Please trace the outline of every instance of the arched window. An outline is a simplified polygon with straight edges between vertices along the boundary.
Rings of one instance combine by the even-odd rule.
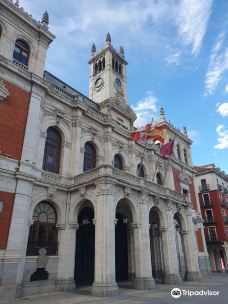
[[[144,177],[144,169],[142,164],[138,164],[137,167],[137,176],[140,177]]]
[[[115,61],[113,57],[112,59],[112,67],[113,71],[115,67]]]
[[[98,71],[98,67],[97,63],[95,63],[94,70],[94,74],[96,75]]]
[[[181,159],[180,148],[179,144],[177,144],[177,156],[180,160]]]
[[[57,233],[58,235],[56,225],[57,219],[55,210],[49,202],[43,201],[36,206],[33,213],[33,219],[34,221],[30,228],[28,241],[27,248],[27,255],[38,255],[39,248],[46,248],[47,252],[47,255],[57,255],[58,245],[57,238],[58,240]]]
[[[122,65],[120,63],[119,68],[119,74],[122,75]]]
[[[115,65],[115,70],[118,74],[118,62],[116,60]]]
[[[84,161],[83,170],[84,172],[92,169],[96,167],[96,150],[93,144],[89,142],[87,142],[84,147]]]
[[[13,59],[25,65],[28,65],[29,53],[29,47],[27,43],[23,41],[18,39],[15,44],[13,55]]]
[[[103,58],[102,63],[102,70],[106,69],[105,68],[105,58]]]
[[[122,157],[118,154],[117,153],[114,157],[114,167],[120,170],[123,170],[123,164]]]
[[[156,175],[156,181],[158,185],[162,185],[163,184],[162,180],[162,176],[160,172],[159,171]]]
[[[101,60],[99,60],[98,67],[98,71],[101,72],[102,68],[102,64]]]
[[[186,149],[183,150],[184,154],[184,159],[187,164],[188,162],[187,153]]]
[[[59,172],[60,165],[61,147],[61,136],[58,130],[52,127],[50,127],[47,131],[47,138],[46,138],[44,155],[43,164],[43,170],[58,174]]]

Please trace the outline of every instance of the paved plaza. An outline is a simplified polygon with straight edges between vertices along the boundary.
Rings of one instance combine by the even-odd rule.
[[[224,304],[228,303],[228,274],[224,274],[212,274],[206,277],[200,282],[185,282],[182,284],[177,286],[163,285],[160,284],[156,286],[154,290],[148,291],[137,290],[124,287],[120,289],[120,294],[117,296],[109,298],[98,298],[89,295],[89,291],[87,288],[78,290],[76,293],[54,293],[42,295],[26,297],[21,299],[8,302],[6,303],[19,304],[94,304],[100,303],[105,304],[128,304],[151,303],[157,304],[172,303],[203,303]],[[206,290],[221,292],[218,296],[182,296],[177,299],[171,298],[170,292],[175,286],[182,290],[197,291]]]

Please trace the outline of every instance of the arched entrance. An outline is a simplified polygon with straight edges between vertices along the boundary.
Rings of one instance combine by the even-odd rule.
[[[153,207],[150,211],[149,217],[150,229],[150,239],[151,259],[152,271],[152,275],[156,283],[163,283],[165,274],[164,269],[163,251],[162,242],[162,238],[161,234],[160,223],[159,214],[155,207]]]
[[[132,221],[132,216],[130,208],[127,201],[123,199],[118,202],[116,209],[116,218],[117,222],[115,228],[115,256],[116,278],[116,282],[121,282],[131,280],[134,275],[134,265],[132,253],[133,252],[132,248],[133,244],[133,233],[131,225]]]
[[[178,260],[178,265],[179,273],[182,279],[186,279],[186,261],[184,244],[183,235],[183,229],[180,217],[178,213],[177,212],[174,216],[174,220],[175,236],[176,247]]]
[[[75,268],[74,277],[77,287],[84,286],[88,286],[93,284],[94,278],[94,269],[95,247],[95,228],[93,222],[94,216],[94,212],[92,204],[87,200],[83,205],[79,213],[78,217],[78,221],[79,227],[76,234],[76,247],[75,264]]]

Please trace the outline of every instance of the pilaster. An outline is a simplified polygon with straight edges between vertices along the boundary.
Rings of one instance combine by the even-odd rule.
[[[94,282],[92,288],[92,294],[95,296],[104,296],[104,297],[116,295],[118,293],[118,289],[115,278],[115,216],[114,197],[115,185],[110,183],[101,182],[97,186],[97,195],[96,218],[95,241],[95,273]]]

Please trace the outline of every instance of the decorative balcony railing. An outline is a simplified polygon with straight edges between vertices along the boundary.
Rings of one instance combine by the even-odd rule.
[[[199,190],[200,192],[209,191],[210,189],[209,184],[204,184],[206,185],[201,185],[199,186]]]
[[[21,62],[15,59],[13,59],[14,64],[19,67],[27,71],[28,71],[29,66],[24,64]]]

